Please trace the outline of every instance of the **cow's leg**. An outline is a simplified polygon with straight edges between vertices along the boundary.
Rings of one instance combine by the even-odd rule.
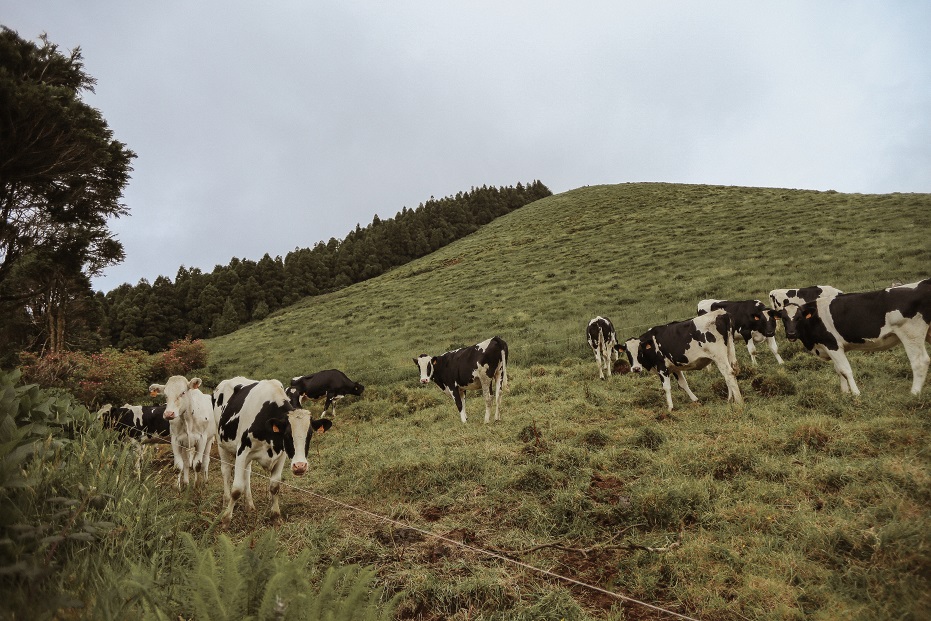
[[[279,496],[283,469],[286,461],[286,453],[281,453],[276,462],[274,462],[269,482],[270,512],[271,517],[274,522],[280,521],[281,513],[279,503]]]
[[[492,382],[494,381],[494,377],[490,378],[482,374],[480,379],[481,387],[485,403],[485,417],[484,421],[486,425],[490,422],[491,412],[491,408],[493,404],[492,387]]]
[[[208,473],[211,456],[212,447],[215,439],[215,435],[208,435],[203,458],[203,483],[206,488],[208,480]]]
[[[243,494],[249,482],[251,456],[250,451],[246,450],[238,452],[235,461],[233,483],[231,490],[231,499],[234,501],[239,499]]]
[[[923,325],[920,331],[913,330],[911,334],[902,331],[902,333],[895,331],[906,352],[913,371],[913,382],[910,394],[919,395],[926,380],[931,359],[925,347],[921,332],[925,332],[931,335],[931,330],[926,330]]]
[[[596,346],[594,349],[594,354],[597,366],[599,371],[600,379],[605,380],[604,370],[604,366],[602,362],[602,358],[601,354],[600,347]]]
[[[698,397],[691,391],[684,374],[684,372],[678,371],[674,371],[673,373],[675,376],[678,384],[687,394],[691,401],[696,402],[698,401]]]
[[[673,403],[671,395],[671,382],[668,373],[664,372],[660,372],[659,375],[663,389],[665,393],[666,400],[669,411],[673,411]]]
[[[728,390],[728,401],[734,400],[737,404],[743,404],[743,399],[736,378],[736,374],[732,366],[725,360],[720,360],[716,358],[715,363],[725,380]]]
[[[335,416],[335,402],[333,398],[327,392],[326,397],[324,410],[321,416],[330,410],[330,416],[331,418]]]
[[[754,366],[758,365],[756,358],[755,359],[756,348],[754,340],[752,338],[748,340],[747,339],[746,344],[747,350],[751,358],[751,361]]]
[[[231,480],[235,486],[236,477],[239,471],[239,463],[235,453],[221,449],[219,450],[224,481],[224,501],[226,506],[221,516],[221,523],[224,527],[229,525],[234,511],[235,502],[239,494],[232,491]]]
[[[243,495],[244,503],[248,511],[255,511],[256,509],[251,489],[251,471],[253,462],[249,461],[246,467],[245,480],[245,485]]]
[[[451,390],[454,401],[459,412],[462,423],[466,423],[467,419],[465,407],[465,390],[461,388],[456,388]]]
[[[769,347],[776,359],[778,364],[782,365],[785,363],[778,352],[778,345],[776,341],[775,337],[766,337],[766,341]]]
[[[853,396],[860,396],[860,391],[854,379],[851,366],[847,357],[844,351],[840,350],[824,350],[831,361],[833,361],[835,370],[840,378],[841,391],[844,393],[852,392]]]

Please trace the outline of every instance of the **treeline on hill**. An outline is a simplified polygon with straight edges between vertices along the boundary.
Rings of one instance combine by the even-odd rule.
[[[162,275],[150,283],[144,279],[135,285],[124,284],[105,294],[84,289],[69,299],[67,315],[54,323],[68,349],[95,351],[108,347],[156,352],[164,351],[171,342],[186,338],[200,339],[226,334],[249,322],[260,319],[307,296],[325,293],[377,276],[390,269],[430,253],[473,232],[498,217],[553,193],[541,182],[496,188],[484,186],[441,199],[432,198],[415,209],[404,208],[393,218],[382,220],[376,215],[367,227],[356,226],[342,241],[334,239],[288,253],[284,259],[267,255],[258,261],[234,258],[227,266],[216,266],[211,273],[181,266],[174,281]],[[54,307],[43,297],[14,302],[15,308],[0,309],[7,320],[0,330],[0,364],[16,364],[16,352],[23,350],[43,351],[50,322],[45,320],[46,310]]]

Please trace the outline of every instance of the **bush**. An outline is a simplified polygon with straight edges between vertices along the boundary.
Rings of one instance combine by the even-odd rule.
[[[155,355],[151,367],[151,378],[157,381],[163,381],[167,378],[176,375],[186,376],[194,370],[203,368],[207,365],[208,355],[205,343],[201,339],[193,340],[189,337],[171,342],[167,351]]]

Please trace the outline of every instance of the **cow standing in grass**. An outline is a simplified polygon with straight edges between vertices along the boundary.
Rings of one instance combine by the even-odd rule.
[[[216,422],[214,418],[211,396],[200,391],[202,380],[194,377],[190,381],[182,376],[173,376],[164,384],[153,384],[148,388],[152,396],[163,394],[166,399],[166,408],[163,416],[169,422],[171,443],[175,466],[179,469],[178,488],[189,484],[189,471],[194,470],[194,484],[198,482],[198,474],[203,472],[203,485],[207,483],[211,448],[216,438]]]
[[[823,359],[832,361],[843,393],[860,394],[846,352],[855,350],[870,351],[886,350],[900,344],[904,347],[912,368],[913,378],[911,393],[918,396],[923,388],[931,361],[925,343],[931,343],[931,278],[918,282],[870,292],[841,294],[831,297],[823,297],[800,306],[786,306],[783,318],[787,338],[791,341],[798,339],[810,351]]]
[[[606,375],[610,377],[612,373],[612,362],[618,358],[617,346],[617,336],[612,322],[606,318],[599,316],[594,318],[589,322],[586,332],[588,342],[594,353],[599,372],[600,379],[604,380]]]
[[[766,341],[779,364],[785,364],[778,352],[778,345],[775,339],[775,334],[777,323],[777,312],[767,308],[760,300],[731,301],[707,299],[698,303],[697,310],[699,315],[720,309],[726,310],[731,319],[733,334],[738,335],[744,340],[753,365],[757,365],[756,354],[756,344]]]
[[[255,460],[270,473],[269,490],[271,501],[270,513],[273,520],[277,520],[281,514],[278,499],[283,469],[286,461],[290,457],[292,474],[302,477],[308,470],[307,454],[313,430],[328,429],[332,423],[325,419],[313,420],[308,410],[294,408],[278,380],[251,381],[246,378],[235,378],[220,383],[214,393],[214,401],[219,415],[218,444],[224,483],[224,501],[227,505],[220,520],[227,526],[231,520],[236,500],[243,496],[248,509],[255,510],[251,489],[251,466]]]
[[[699,398],[691,391],[685,378],[684,371],[701,369],[713,362],[718,368],[725,380],[728,390],[728,401],[733,400],[739,404],[743,403],[735,372],[737,364],[730,318],[725,310],[720,309],[691,319],[654,327],[638,338],[630,339],[616,347],[627,354],[633,372],[654,370],[660,378],[669,410],[673,410],[670,375],[675,376],[679,385],[694,403]]]
[[[494,403],[494,421],[500,421],[500,403],[503,389],[507,389],[507,369],[508,345],[502,338],[496,336],[478,344],[448,352],[437,356],[422,354],[413,360],[420,370],[420,384],[436,383],[438,387],[452,397],[460,414],[461,422],[466,423],[465,395],[467,389],[481,388],[485,402],[485,424],[490,423],[491,407]],[[492,387],[494,387],[494,397],[492,397]]]

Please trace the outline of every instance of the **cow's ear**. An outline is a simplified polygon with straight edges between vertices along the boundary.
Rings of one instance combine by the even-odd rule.
[[[412,359],[415,364],[419,366],[419,362],[417,357],[412,358]]]
[[[153,384],[149,386],[149,392],[151,397],[154,397],[164,393],[165,386],[158,384]]]
[[[431,360],[431,362],[435,367],[438,363],[438,358],[434,356]]]
[[[202,382],[202,378],[196,377],[191,379],[188,383],[189,390],[190,389],[197,389],[201,386]]]
[[[754,321],[758,321],[760,320],[760,316],[756,314],[755,313],[752,317]]]

